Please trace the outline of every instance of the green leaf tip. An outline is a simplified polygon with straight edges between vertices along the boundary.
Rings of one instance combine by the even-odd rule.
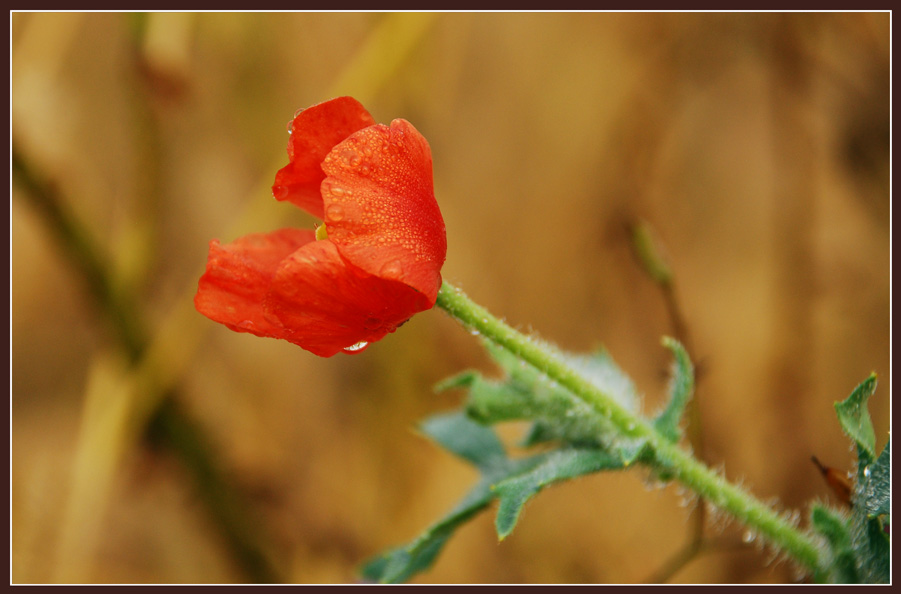
[[[528,500],[549,484],[604,470],[617,470],[625,467],[623,460],[617,453],[588,448],[573,448],[553,451],[536,458],[538,463],[525,468],[523,472],[508,477],[493,486],[492,490],[500,500],[495,524],[499,540],[504,540],[513,530],[520,516],[523,507]]]
[[[833,554],[833,567],[822,570],[831,581],[855,581],[863,583],[885,583],[889,580],[890,568],[890,542],[882,517],[890,511],[890,440],[877,458],[875,433],[867,405],[868,399],[874,394],[878,377],[873,373],[853,390],[848,398],[833,405],[842,429],[857,445],[857,471],[852,500],[853,505],[850,519],[846,525],[851,544],[846,545],[844,541],[836,542],[834,538],[829,541]],[[841,571],[847,564],[844,560],[849,557],[853,560],[852,570]]]
[[[662,337],[662,345],[671,351],[674,357],[673,367],[669,389],[669,400],[667,406],[657,417],[654,422],[655,428],[663,435],[672,442],[677,442],[681,436],[679,425],[687,404],[692,395],[694,388],[694,368],[687,352],[678,340],[670,337]]]
[[[869,377],[856,387],[849,397],[841,402],[836,402],[834,406],[841,426],[845,433],[855,441],[857,445],[867,453],[871,459],[875,456],[875,434],[867,406],[867,400],[874,394],[877,383],[876,373],[872,373]]]

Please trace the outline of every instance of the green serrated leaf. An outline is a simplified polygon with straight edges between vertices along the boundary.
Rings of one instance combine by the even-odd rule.
[[[420,427],[423,433],[454,454],[471,462],[481,469],[489,469],[506,460],[506,455],[503,445],[492,430],[471,420],[463,413],[456,412],[448,414],[436,415],[425,420]]]
[[[669,390],[669,398],[667,406],[657,417],[654,423],[656,429],[672,442],[677,442],[681,437],[681,431],[679,425],[686,406],[693,392],[694,386],[694,374],[692,362],[684,348],[677,340],[665,336],[662,343],[666,348],[670,349],[674,356],[673,368]]]
[[[875,434],[867,406],[867,401],[874,392],[877,384],[876,374],[872,375],[859,385],[855,389],[847,399],[841,402],[836,402],[834,406],[841,426],[845,433],[854,440],[858,447],[864,450],[871,459],[875,454]]]
[[[877,377],[873,374],[859,385],[846,400],[834,405],[842,428],[856,444],[858,453],[856,482],[852,500],[852,514],[849,526],[852,552],[858,577],[862,583],[887,583],[890,571],[890,536],[885,532],[881,514],[890,509],[890,450],[887,446],[875,461],[875,434],[866,403],[875,392]]]
[[[642,444],[632,441],[620,444],[613,450],[565,448],[518,459],[509,458],[494,431],[471,420],[464,413],[456,412],[429,417],[421,426],[424,433],[460,457],[476,465],[482,474],[478,483],[454,509],[408,544],[391,550],[369,561],[361,570],[363,577],[368,580],[385,583],[402,582],[431,566],[446,542],[457,529],[486,508],[494,498],[501,498],[501,510],[497,513],[509,516],[516,500],[514,518],[506,520],[504,537],[513,529],[523,503],[547,484],[606,469],[621,468],[635,459],[640,453]]]
[[[500,500],[496,521],[497,536],[502,540],[511,533],[516,524],[525,503],[547,485],[602,470],[620,469],[626,466],[619,456],[613,453],[595,449],[574,449],[554,451],[539,457],[536,464],[513,476],[508,477],[494,485],[493,490]]]

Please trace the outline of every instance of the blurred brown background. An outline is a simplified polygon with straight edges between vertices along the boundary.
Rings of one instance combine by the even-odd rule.
[[[854,461],[831,407],[874,370],[881,380],[871,406],[880,449],[889,429],[889,14],[40,14],[14,13],[12,21],[12,128],[14,152],[91,233],[108,265],[112,295],[136,304],[125,323],[143,327],[144,342],[130,349],[84,281],[77,252],[65,247],[18,173],[12,190],[12,580],[16,582],[233,582],[268,575],[290,582],[350,582],[366,557],[411,539],[450,508],[475,480],[474,472],[414,433],[418,419],[458,405],[461,394],[432,394],[433,383],[469,366],[492,370],[478,343],[440,311],[425,312],[361,355],[320,359],[290,344],[231,332],[194,313],[191,302],[211,239],[314,223],[307,215],[270,197],[268,187],[286,158],[286,125],[295,110],[341,94],[354,95],[383,123],[402,116],[422,131],[433,149],[436,193],[447,224],[449,250],[443,276],[507,321],[575,351],[604,345],[644,392],[646,412],[660,406],[670,359],[659,338],[674,331],[661,294],[636,263],[625,228],[633,220],[646,219],[666,249],[701,376],[698,392],[707,461],[788,513],[818,499],[838,505],[809,459],[811,455],[845,471]],[[648,580],[686,540],[691,527],[678,487],[649,487],[641,471],[590,477],[548,489],[529,504],[514,534],[498,545],[491,510],[459,532],[422,582],[638,582]],[[261,555],[238,553],[182,458],[145,430],[166,394],[203,430],[227,482],[242,500],[243,536]],[[698,557],[670,578],[677,582],[776,582],[793,580],[793,569],[770,551],[741,545],[742,529],[714,515],[706,533],[727,543]]]

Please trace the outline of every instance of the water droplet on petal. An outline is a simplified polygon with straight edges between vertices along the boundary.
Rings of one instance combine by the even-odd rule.
[[[293,120],[287,122],[287,130],[289,135],[292,134],[293,130]]]
[[[398,260],[392,260],[382,266],[380,274],[383,278],[393,278],[391,279],[399,278],[403,272],[403,268],[401,262]]]
[[[283,200],[287,199],[289,192],[289,188],[286,186],[278,186],[273,188],[273,196],[278,200]]]
[[[361,341],[343,349],[344,351],[349,353],[358,352],[364,349],[368,346],[368,341]]]
[[[383,321],[380,319],[371,317],[366,319],[364,323],[364,328],[371,331],[380,329],[383,325]]]
[[[361,157],[357,151],[351,148],[346,148],[342,150],[341,155],[346,165],[352,167],[356,167],[360,165],[362,161]]]
[[[295,118],[299,116],[305,109],[306,108],[300,108],[296,110],[293,116]]]
[[[341,197],[345,195],[345,191],[342,187],[332,184],[329,189],[329,191],[332,195],[336,197]]]
[[[326,215],[330,220],[335,222],[340,221],[344,218],[344,210],[341,206],[336,204],[332,204],[327,207],[326,211]]]

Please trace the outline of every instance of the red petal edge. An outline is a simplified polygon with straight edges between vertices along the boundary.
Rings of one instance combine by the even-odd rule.
[[[199,281],[198,291],[194,299],[196,309],[205,316],[234,330],[266,337],[285,338],[286,331],[278,321],[274,323],[266,318],[263,308],[263,301],[271,286],[272,280],[280,263],[291,254],[304,245],[315,241],[314,232],[307,230],[284,229],[269,233],[250,234],[224,246],[217,240],[211,241],[206,271]]]
[[[376,123],[368,111],[357,101],[350,97],[339,97],[307,108],[298,113],[291,124],[291,136],[288,143],[289,164],[277,172],[272,191],[275,198],[288,201],[321,219],[323,215],[323,206],[320,185],[325,176],[321,168],[322,161],[335,146],[352,134]]]

